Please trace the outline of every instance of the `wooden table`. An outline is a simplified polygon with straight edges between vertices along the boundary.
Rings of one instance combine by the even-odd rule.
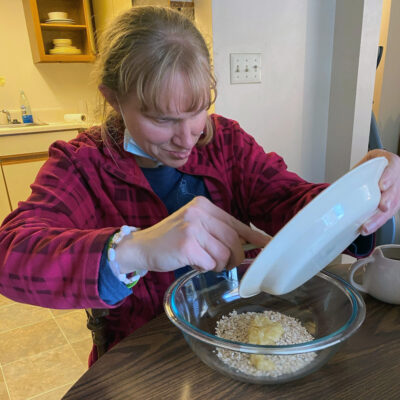
[[[218,400],[294,399],[299,400],[357,399],[380,400],[400,399],[400,306],[394,306],[380,302],[369,296],[365,296],[367,307],[366,320],[358,331],[342,345],[334,357],[318,371],[299,380],[281,385],[262,385],[246,384],[230,379],[211,369],[200,361],[190,349],[179,330],[169,321],[165,315],[161,315],[126,338],[102,357],[76,382],[63,399],[108,400],[149,399],[168,400],[193,400],[197,399]]]

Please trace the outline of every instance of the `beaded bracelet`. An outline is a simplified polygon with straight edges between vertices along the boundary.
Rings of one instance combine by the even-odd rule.
[[[116,260],[116,249],[118,245],[124,237],[129,235],[133,232],[138,231],[140,228],[125,225],[120,228],[120,231],[116,232],[111,238],[109,242],[107,254],[108,258],[109,264],[114,275],[129,288],[131,288],[136,285],[140,278],[144,276],[148,270],[140,269],[127,274],[120,273],[120,268],[118,263]]]

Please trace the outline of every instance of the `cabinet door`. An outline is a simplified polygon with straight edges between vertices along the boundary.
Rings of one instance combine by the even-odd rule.
[[[11,204],[13,210],[18,207],[18,202],[27,199],[31,193],[30,185],[32,184],[40,168],[46,160],[40,159],[41,160],[28,161],[16,163],[3,164],[2,168]]]
[[[0,225],[4,219],[11,211],[6,188],[2,172],[1,171],[1,164],[0,167]]]
[[[33,133],[13,134],[0,135],[0,158],[4,159],[13,158],[17,156],[22,156],[26,158],[30,157],[30,155],[40,153],[47,152],[50,145],[58,140],[68,141],[74,139],[78,134],[78,130],[73,130],[67,131],[59,131],[39,132]]]

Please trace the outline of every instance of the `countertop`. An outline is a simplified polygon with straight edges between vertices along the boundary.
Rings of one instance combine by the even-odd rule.
[[[0,136],[18,135],[22,134],[31,133],[36,133],[56,131],[64,131],[69,130],[84,129],[88,127],[87,123],[81,122],[75,122],[71,123],[67,122],[58,122],[56,123],[41,124],[27,125],[23,124],[13,125],[0,125]]]

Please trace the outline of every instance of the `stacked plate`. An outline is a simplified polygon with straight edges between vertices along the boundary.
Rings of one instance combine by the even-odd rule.
[[[55,55],[60,54],[81,54],[81,50],[70,44],[72,44],[72,40],[70,39],[60,38],[58,39],[53,39],[54,48],[50,50],[50,54]]]
[[[66,12],[57,11],[53,11],[48,13],[48,17],[50,17],[44,22],[48,23],[61,24],[73,24],[76,22],[72,19],[68,18],[68,13]]]
[[[68,19],[68,18],[66,19],[48,19],[44,22],[46,23],[61,24],[75,24],[75,21],[72,19]]]

